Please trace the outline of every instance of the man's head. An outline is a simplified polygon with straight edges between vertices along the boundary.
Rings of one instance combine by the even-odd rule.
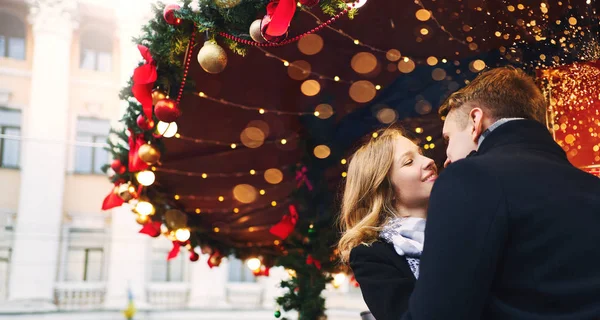
[[[521,70],[510,67],[503,67],[490,70],[481,74],[467,86],[452,94],[440,108],[439,114],[446,117],[443,129],[444,140],[448,141],[446,166],[450,163],[466,157],[471,151],[476,150],[479,139],[484,131],[497,120],[504,118],[524,118],[541,122],[545,122],[546,102],[543,95],[532,79]]]

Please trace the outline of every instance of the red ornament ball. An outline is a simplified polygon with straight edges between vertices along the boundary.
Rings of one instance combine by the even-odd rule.
[[[170,123],[176,120],[181,114],[181,112],[177,103],[177,102],[171,99],[162,99],[156,103],[155,107],[154,112],[157,118],[161,121]]]
[[[190,261],[194,262],[199,260],[199,256],[196,252],[192,250],[191,252],[190,250],[190,258],[189,256]]]
[[[180,9],[181,8],[179,5],[175,4],[168,4],[170,5],[166,5],[163,11],[163,17],[166,22],[171,25],[178,25],[181,23],[181,19],[175,17],[175,11]]]
[[[319,0],[300,0],[299,2],[303,5],[308,7],[312,7],[318,4],[319,2]]]
[[[136,120],[138,127],[145,131],[151,130],[154,126],[155,125],[153,120],[151,119],[147,119],[144,114],[140,114]]]
[[[121,175],[125,173],[126,169],[126,168],[121,162],[119,159],[115,159],[111,164],[111,168],[118,174]]]

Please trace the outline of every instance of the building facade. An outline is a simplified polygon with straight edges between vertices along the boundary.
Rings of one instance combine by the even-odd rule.
[[[271,277],[254,278],[242,261],[227,258],[219,268],[209,269],[204,255],[197,263],[190,263],[183,255],[167,263],[166,256],[172,245],[167,239],[153,239],[137,233],[140,228],[127,206],[104,212],[100,211],[102,200],[112,187],[99,168],[110,159],[104,148],[110,126],[116,126],[124,108],[117,93],[129,78],[140,56],[130,39],[138,33],[150,10],[149,1],[47,0],[0,0],[0,319],[36,319],[43,316],[59,319],[120,319],[128,301],[128,292],[132,293],[138,313],[137,319],[164,318],[164,310],[179,310],[180,315],[172,318],[218,319],[239,318],[239,314],[253,315],[261,319],[272,316],[274,297],[280,293],[276,283],[288,273],[279,269],[274,270]],[[345,283],[338,289],[328,289],[329,306],[339,319],[359,319],[358,312],[366,309],[358,290]]]

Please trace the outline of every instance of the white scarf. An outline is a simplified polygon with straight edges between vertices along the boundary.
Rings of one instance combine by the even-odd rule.
[[[399,217],[391,219],[384,225],[379,237],[388,243],[393,244],[395,251],[401,256],[405,256],[416,279],[419,275],[419,262],[423,249],[425,225],[426,220],[422,218],[410,217]]]

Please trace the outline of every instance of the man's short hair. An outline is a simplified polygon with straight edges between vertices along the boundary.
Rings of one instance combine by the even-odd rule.
[[[468,122],[468,115],[473,108],[464,106],[470,102],[477,103],[480,107],[489,113],[490,117],[496,120],[503,118],[523,118],[545,123],[547,102],[542,93],[532,78],[519,69],[510,66],[492,69],[482,73],[466,86],[450,95],[439,109],[439,115],[446,116],[453,110],[460,111],[455,119],[464,129]]]

